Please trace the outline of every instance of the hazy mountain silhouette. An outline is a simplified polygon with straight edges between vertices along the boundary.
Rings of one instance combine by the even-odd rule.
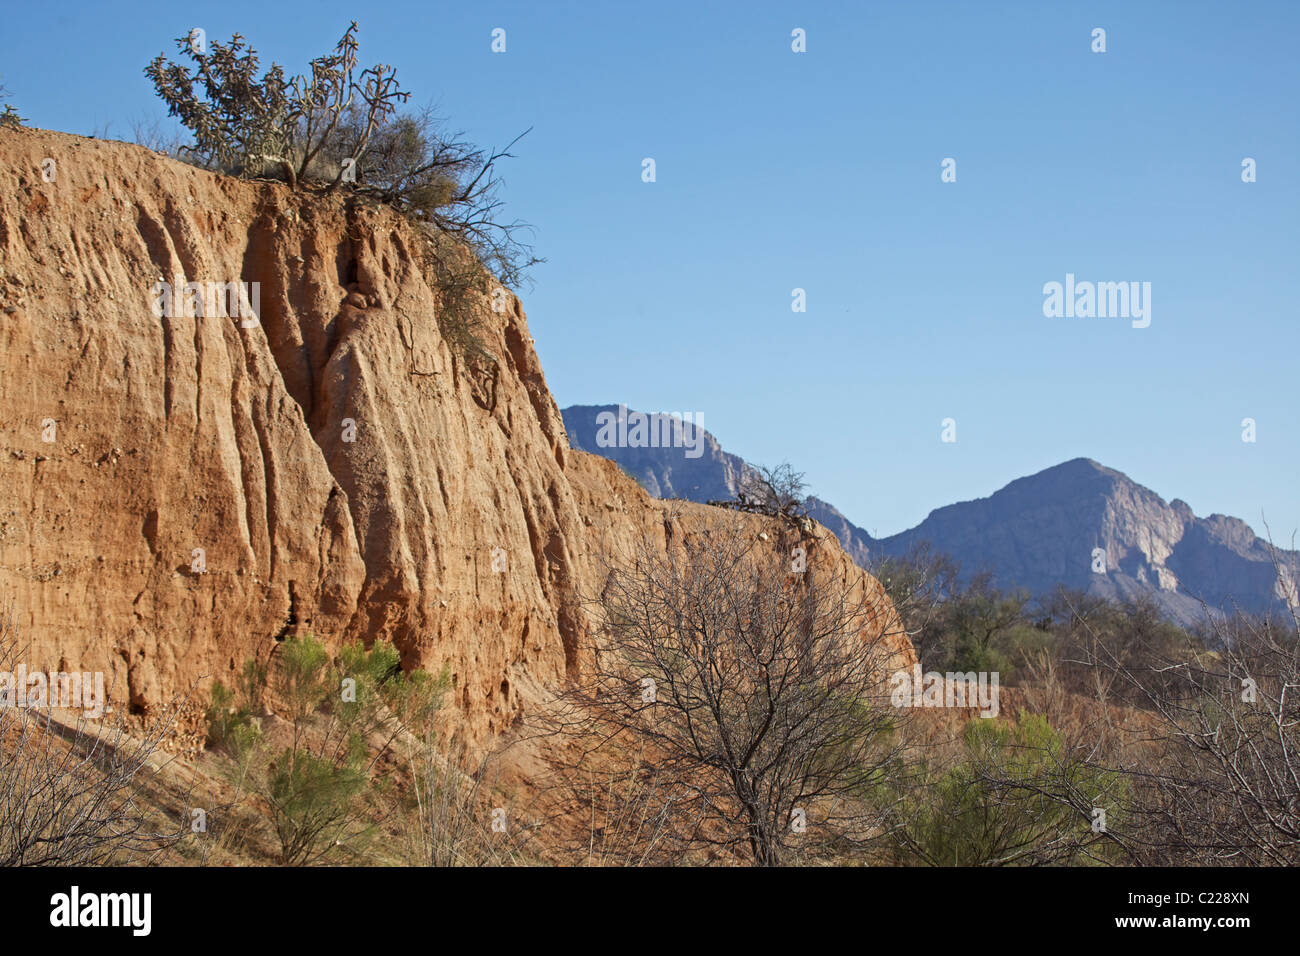
[[[1214,608],[1240,607],[1255,612],[1281,607],[1281,597],[1293,584],[1298,553],[1278,549],[1283,574],[1277,573],[1268,545],[1240,519],[1219,514],[1200,519],[1179,498],[1169,502],[1121,473],[1087,458],[1077,458],[1013,481],[990,496],[937,508],[915,528],[877,540],[826,501],[809,497],[808,513],[835,534],[853,559],[865,567],[883,556],[902,556],[922,541],[960,561],[964,575],[987,567],[1001,587],[1022,587],[1038,595],[1062,585],[1112,600],[1150,596],[1173,618],[1187,623],[1203,615],[1201,599]],[[596,416],[618,406],[574,406],[561,411],[572,445],[616,461],[655,496],[702,501],[732,497],[748,463],[724,451],[715,437],[705,431],[701,456],[687,459],[685,449],[598,447]],[[1093,570],[1102,563],[1096,549],[1104,550],[1105,574]]]

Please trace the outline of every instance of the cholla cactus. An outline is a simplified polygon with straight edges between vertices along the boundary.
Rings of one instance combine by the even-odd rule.
[[[257,54],[238,33],[223,45],[192,34],[176,39],[177,47],[193,66],[172,62],[161,53],[145,69],[158,94],[193,136],[193,143],[177,151],[203,167],[243,177],[278,177],[295,188],[305,182],[345,187],[397,208],[428,231],[444,234],[466,244],[503,287],[518,287],[529,267],[541,261],[520,237],[530,229],[526,223],[503,219],[497,167],[524,133],[502,149],[482,150],[456,135],[446,135],[430,110],[398,117],[396,109],[410,97],[398,84],[394,68],[384,64],[358,70],[357,24],[353,22],[330,54],[312,60],[306,73],[291,78],[277,63],[261,74]]]
[[[194,63],[193,71],[160,55],[144,69],[170,110],[194,135],[194,145],[184,148],[206,167],[245,176],[281,176],[295,187],[305,178],[325,180],[335,187],[345,172],[322,161],[322,151],[334,145],[343,124],[355,129],[349,155],[355,163],[366,150],[370,137],[410,95],[399,88],[393,68],[382,64],[357,73],[357,23],[353,22],[332,53],[314,59],[307,74],[289,78],[275,62],[259,79],[257,53],[236,33],[228,43],[195,44],[190,36],[176,38],[178,49]]]
[[[3,113],[0,113],[0,128],[16,128],[21,126],[25,121],[11,105],[6,104]],[[8,94],[4,87],[0,85],[0,100],[8,99]]]

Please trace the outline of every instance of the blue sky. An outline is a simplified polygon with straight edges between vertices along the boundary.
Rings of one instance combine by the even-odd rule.
[[[918,523],[935,506],[989,494],[1012,479],[1076,456],[1092,457],[1202,514],[1233,513],[1260,531],[1263,512],[1280,544],[1300,527],[1297,272],[1300,254],[1300,3],[646,3],[239,3],[7,4],[0,78],[32,125],[129,139],[132,119],[164,115],[141,69],[193,26],[222,41],[237,30],[293,72],[332,46],[352,18],[360,22],[363,61],[393,63],[415,103],[430,102],[477,143],[497,146],[533,126],[505,171],[509,210],[536,225],[536,251],[548,259],[522,294],[549,382],[559,404],[623,402],[636,409],[698,412],[728,450],[767,464],[787,459],[806,472],[811,488],[872,533],[891,534]],[[1136,330],[1123,318],[1044,318],[1042,286],[1070,272],[1082,280],[1151,282],[1151,327]],[[491,30],[506,29],[507,53],[491,53]],[[1258,182],[1241,182],[1242,158],[1256,159]],[[943,158],[957,160],[957,182],[939,181]],[[941,420],[957,420],[957,442],[940,442]],[[807,31],[807,53],[790,51],[792,28]],[[1093,28],[1106,29],[1107,53],[1091,52]],[[806,289],[807,313],[791,312],[793,288]],[[642,158],[655,158],[657,182],[641,181]],[[1257,442],[1240,440],[1244,417],[1257,421]]]

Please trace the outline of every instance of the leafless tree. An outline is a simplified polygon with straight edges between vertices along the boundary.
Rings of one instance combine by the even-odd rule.
[[[927,541],[913,546],[906,556],[900,558],[880,556],[872,564],[870,571],[890,597],[896,619],[894,623],[906,633],[923,665],[946,664],[943,654],[946,603],[958,592],[959,567],[950,556],[934,551]]]
[[[49,707],[22,706],[26,688],[11,686],[8,699],[0,703],[0,866],[92,865],[146,862],[180,840],[188,818],[179,814],[170,824],[157,822],[142,803],[142,790],[178,710],[173,706],[139,736],[129,734],[121,711],[97,727],[80,714],[70,727],[55,719]],[[0,611],[0,670],[10,676],[23,657],[10,611]]]
[[[593,779],[637,776],[643,830],[662,846],[703,849],[768,866],[789,862],[805,854],[852,853],[879,835],[880,811],[871,798],[899,755],[896,730],[903,712],[890,707],[887,679],[893,660],[863,576],[855,567],[829,566],[810,554],[805,567],[787,545],[802,540],[780,525],[737,516],[700,534],[675,533],[667,549],[648,539],[610,566],[597,609],[607,624],[607,634],[588,648],[590,660],[561,704],[561,729],[588,742],[577,765]]]
[[[1300,861],[1300,638],[1292,607],[1285,616],[1237,614],[1224,618],[1207,615],[1209,638],[1206,648],[1173,646],[1139,633],[1118,644],[1087,628],[1091,639],[1083,643],[1075,661],[1098,674],[1096,686],[1112,708],[1129,708],[1130,744],[1121,763],[1110,762],[1130,783],[1122,838],[1139,863],[1294,865]]]

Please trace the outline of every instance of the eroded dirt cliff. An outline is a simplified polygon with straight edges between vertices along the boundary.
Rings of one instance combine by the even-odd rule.
[[[34,667],[104,671],[118,699],[145,713],[207,676],[223,678],[291,632],[310,631],[332,644],[355,637],[395,641],[407,664],[451,670],[457,704],[472,735],[498,734],[564,680],[589,617],[581,599],[599,591],[599,555],[648,534],[663,543],[670,508],[683,534],[700,533],[731,512],[651,498],[609,462],[571,449],[517,299],[507,295],[503,314],[482,303],[485,345],[496,360],[469,367],[438,331],[439,294],[421,260],[422,237],[390,210],[207,173],[135,146],[41,131],[0,131],[0,599],[11,605]],[[175,301],[169,317],[156,315],[158,282],[183,283],[259,283],[259,321],[188,315]],[[853,567],[829,533],[818,527],[814,560],[861,581],[888,617],[880,586]],[[911,645],[896,636],[900,660],[910,665]]]

